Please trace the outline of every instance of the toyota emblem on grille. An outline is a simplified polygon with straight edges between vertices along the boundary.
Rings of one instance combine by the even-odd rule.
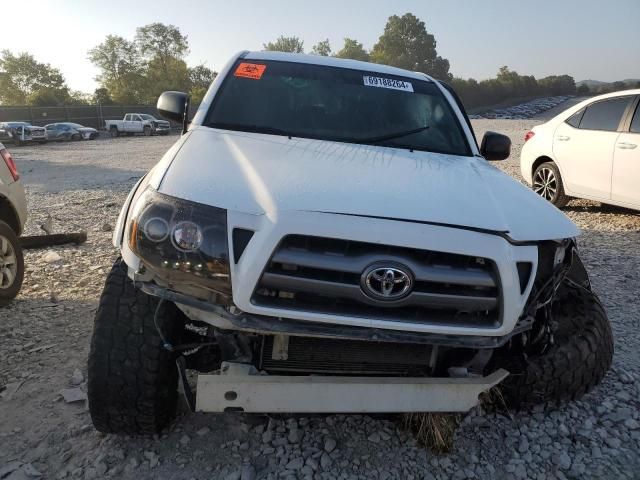
[[[361,279],[361,286],[366,294],[374,299],[391,301],[400,299],[406,296],[410,293],[413,286],[413,277],[411,273],[407,268],[397,264],[386,264],[380,263],[369,266],[363,273]]]

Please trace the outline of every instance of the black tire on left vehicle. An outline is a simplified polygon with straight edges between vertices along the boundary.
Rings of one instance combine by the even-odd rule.
[[[8,224],[0,220],[0,307],[8,305],[18,294],[22,285],[24,274],[24,261],[22,249],[18,238],[14,231]]]
[[[524,409],[543,404],[559,405],[564,402],[578,399],[602,381],[612,362],[614,347],[611,327],[606,314],[599,300],[593,292],[577,287],[563,286],[559,297],[553,304],[553,318],[557,325],[553,334],[555,340],[541,353],[530,353],[527,357],[508,359],[501,365],[511,373],[500,385],[500,390],[508,406],[520,409]]]
[[[159,300],[137,289],[127,275],[127,266],[120,258],[115,263],[107,277],[96,315],[88,362],[88,395],[90,415],[97,430],[106,433],[139,434],[157,434],[173,419],[176,409],[178,376],[175,361],[177,356],[163,347],[163,342],[154,324],[154,317]],[[167,338],[176,339],[180,323],[175,320],[179,313],[175,305],[167,302],[162,304],[158,312],[158,322]]]

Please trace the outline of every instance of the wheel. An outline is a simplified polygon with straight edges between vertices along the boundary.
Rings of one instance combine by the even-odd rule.
[[[24,262],[22,249],[15,233],[9,225],[0,220],[0,306],[5,306],[16,297],[22,285],[24,274]]]
[[[88,362],[88,398],[90,415],[97,430],[105,433],[152,434],[161,431],[173,418],[176,410],[178,377],[174,354],[163,347],[163,342],[154,324],[154,315],[158,306],[158,300],[135,288],[128,276],[126,264],[120,258],[114,264],[107,278],[96,315]],[[158,312],[158,322],[167,338],[174,338],[177,331],[178,322],[172,321],[178,314],[177,309],[172,303],[163,303]]]
[[[546,162],[541,164],[535,169],[533,177],[533,188],[535,192],[559,208],[566,206],[570,199],[564,192],[563,184],[559,170],[556,164],[552,162]]]
[[[109,129],[110,136],[113,138],[118,137],[119,133],[117,127],[113,126]]]
[[[151,127],[147,125],[147,126],[144,127],[143,132],[145,136],[151,136],[152,132],[152,131]]]
[[[602,380],[612,363],[613,351],[613,338],[610,324],[601,303],[593,293],[580,287],[565,287],[552,307],[553,319],[558,324],[553,334],[554,342],[548,345],[545,351],[529,354],[526,358],[512,359],[504,366],[511,373],[499,386],[507,405],[516,408],[527,408],[542,404],[560,404],[566,401],[579,399]]]
[[[76,141],[82,140],[81,139],[81,135],[79,134],[74,134],[71,136],[71,140]]]

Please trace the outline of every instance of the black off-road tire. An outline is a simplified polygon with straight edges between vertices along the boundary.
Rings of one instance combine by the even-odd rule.
[[[565,194],[563,182],[559,169],[554,162],[546,162],[537,166],[533,174],[534,185],[533,186],[535,192],[536,188],[535,181],[542,172],[551,172],[555,180],[555,192],[548,198],[536,191],[540,195],[558,208],[564,208],[572,198]]]
[[[107,278],[96,315],[88,362],[88,396],[91,418],[96,429],[105,433],[138,434],[152,434],[160,432],[173,418],[176,412],[178,376],[175,362],[176,356],[163,347],[163,342],[154,325],[154,316],[159,300],[135,288],[128,276],[126,264],[120,258],[114,264]],[[173,321],[177,308],[172,303],[164,303],[159,312],[158,324],[163,326],[163,333],[170,338],[175,337],[177,322]]]
[[[13,229],[6,223],[0,220],[0,275],[4,276],[0,280],[0,307],[8,305],[18,294],[22,286],[24,274],[24,263],[23,252],[18,238]],[[12,274],[13,278],[10,285],[3,287],[3,281],[7,281],[7,277],[3,274],[3,260],[5,247],[8,254],[12,253],[13,260],[11,266],[11,271],[15,270],[15,274]],[[4,240],[8,241],[7,245],[2,246]]]
[[[111,127],[110,127],[109,131],[111,138],[115,138],[119,136],[119,132],[117,128],[118,127],[113,126]]]
[[[576,287],[565,287],[563,295],[553,304],[553,319],[559,323],[554,335],[554,343],[542,354],[531,356],[525,361],[520,361],[505,367],[512,373],[499,386],[508,406],[519,409],[526,409],[540,404],[559,405],[566,401],[577,400],[601,382],[611,365],[614,348],[611,327],[606,314],[599,300],[592,292]]]
[[[153,133],[151,126],[148,125],[143,127],[143,135],[146,136],[151,136]]]

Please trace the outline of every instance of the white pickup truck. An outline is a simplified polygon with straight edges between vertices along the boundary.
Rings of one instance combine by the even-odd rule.
[[[184,134],[129,194],[114,230],[114,243],[121,253],[107,278],[95,319],[88,366],[88,401],[93,424],[101,432],[154,434],[162,430],[175,415],[179,387],[192,411],[210,412],[238,411],[268,413],[385,412],[464,412],[477,403],[479,393],[499,383],[507,405],[522,408],[577,399],[601,381],[612,363],[613,345],[610,322],[591,286],[574,239],[580,232],[560,211],[488,162],[509,157],[511,142],[506,136],[487,131],[479,146],[460,100],[450,87],[424,74],[381,65],[327,57],[274,52],[241,52],[222,69],[189,124],[187,93],[165,92],[156,104],[166,119],[182,123]]]
[[[112,137],[116,137],[124,133],[131,135],[138,133],[142,133],[146,136],[150,136],[155,134],[162,135],[167,135],[170,131],[170,122],[163,120],[159,120],[149,114],[129,113],[125,115],[123,120],[105,120],[105,127],[110,133]]]

